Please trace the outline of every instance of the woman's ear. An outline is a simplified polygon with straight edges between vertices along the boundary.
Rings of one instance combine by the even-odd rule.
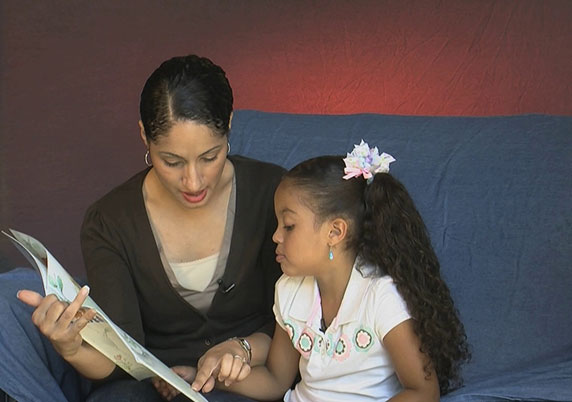
[[[138,121],[138,122],[140,130],[140,136],[147,149],[149,149],[149,146],[145,132],[145,130],[143,124],[141,120]]]
[[[338,244],[345,239],[347,235],[348,225],[346,220],[341,218],[336,218],[329,222],[328,243],[330,246],[334,246]]]

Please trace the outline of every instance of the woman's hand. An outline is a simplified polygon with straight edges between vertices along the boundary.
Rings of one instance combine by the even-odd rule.
[[[196,391],[211,392],[215,385],[215,379],[227,386],[237,381],[240,381],[247,377],[250,372],[250,366],[247,362],[245,352],[239,344],[233,340],[228,340],[217,345],[210,349],[199,359],[196,378],[192,384],[192,388]]]
[[[80,332],[87,324],[96,315],[96,311],[92,309],[86,309],[81,307],[88,295],[90,287],[84,286],[73,301],[69,303],[59,301],[55,295],[51,294],[45,297],[36,292],[28,290],[21,290],[17,296],[19,300],[31,306],[36,308],[32,315],[32,321],[39,329],[42,334],[48,338],[58,353],[65,359],[73,357],[79,350],[82,344],[82,339]]]
[[[156,389],[163,398],[169,401],[176,397],[180,392],[173,387],[162,379],[158,377],[154,377],[152,380],[152,384],[154,385]],[[190,383],[194,380],[196,374],[196,370],[194,367],[186,366],[175,366],[170,369],[173,371],[187,382]]]

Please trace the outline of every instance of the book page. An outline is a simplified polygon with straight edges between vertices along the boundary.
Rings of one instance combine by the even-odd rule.
[[[193,390],[190,385],[113,322],[89,295],[82,305],[82,309],[93,309],[97,312],[95,316],[81,332],[82,338],[88,343],[132,376],[138,380],[158,376],[195,402],[203,402],[207,401],[201,394]],[[81,288],[73,278],[49,252],[41,243],[32,237],[14,230],[10,230],[12,235],[2,231],[39,272],[42,278],[46,295],[53,294],[61,301],[69,303],[74,300]]]
[[[46,288],[47,278],[47,258],[45,248],[38,242],[32,238],[19,232],[13,231],[14,237],[3,231],[1,232],[10,239],[15,246],[24,256],[36,270],[40,273],[44,289]]]

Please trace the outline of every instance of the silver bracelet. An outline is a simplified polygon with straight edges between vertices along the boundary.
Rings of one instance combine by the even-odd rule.
[[[246,363],[250,365],[252,358],[252,351],[250,343],[245,338],[233,337],[232,337],[227,340],[237,341],[241,347],[245,352],[247,357],[246,362]]]

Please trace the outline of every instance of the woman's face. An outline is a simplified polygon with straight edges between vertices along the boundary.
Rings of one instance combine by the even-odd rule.
[[[181,121],[175,123],[167,134],[159,136],[155,142],[148,143],[150,155],[155,173],[159,181],[170,194],[186,208],[195,208],[204,206],[218,189],[219,182],[225,165],[228,147],[227,142],[227,136],[219,136],[208,126],[191,121]]]

